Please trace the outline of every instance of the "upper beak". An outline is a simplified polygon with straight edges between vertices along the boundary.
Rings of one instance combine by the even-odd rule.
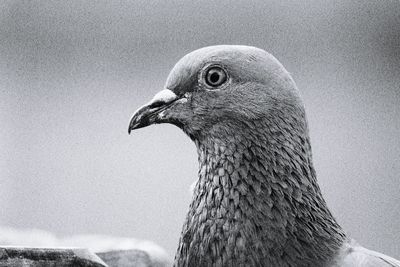
[[[164,110],[174,102],[178,97],[175,93],[168,89],[164,89],[155,95],[151,101],[143,106],[136,110],[131,119],[129,125],[128,131],[129,135],[132,130],[142,128],[157,122],[158,117],[160,112]]]

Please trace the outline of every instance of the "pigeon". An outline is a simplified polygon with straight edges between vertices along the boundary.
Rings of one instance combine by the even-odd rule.
[[[193,140],[197,149],[199,166],[198,179],[193,190],[192,200],[183,227],[173,266],[370,266],[400,266],[400,261],[380,253],[365,248],[349,237],[333,216],[322,195],[313,165],[308,125],[304,105],[296,85],[291,76],[278,60],[269,53],[256,47],[232,45],[219,45],[201,48],[186,55],[178,61],[169,74],[164,89],[157,93],[151,101],[138,109],[131,118],[128,132],[153,124],[170,123],[180,128]]]

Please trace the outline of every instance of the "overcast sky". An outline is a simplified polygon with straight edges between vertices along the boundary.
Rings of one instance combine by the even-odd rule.
[[[400,258],[400,90],[400,2],[395,0],[357,1],[153,1],[1,1],[0,6],[0,198],[1,203],[0,224],[24,228],[39,228],[60,234],[99,233],[150,239],[165,247],[172,257],[176,249],[182,225],[190,201],[189,186],[197,177],[197,157],[194,145],[179,129],[169,125],[152,126],[135,132],[128,137],[127,130],[130,114],[162,88],[170,69],[179,58],[194,49],[213,44],[243,44],[257,46],[274,54],[292,74],[304,98],[310,124],[314,159],[320,184],[329,206],[343,227],[363,245]]]

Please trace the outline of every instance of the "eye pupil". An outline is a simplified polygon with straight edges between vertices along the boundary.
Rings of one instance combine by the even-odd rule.
[[[211,83],[217,83],[220,78],[220,75],[216,72],[215,72],[210,75],[210,79]]]
[[[208,85],[212,87],[216,87],[222,85],[227,79],[227,75],[224,69],[223,69],[219,67],[211,67],[206,73],[205,77],[205,81],[207,84]]]

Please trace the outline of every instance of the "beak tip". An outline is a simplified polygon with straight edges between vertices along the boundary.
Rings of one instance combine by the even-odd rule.
[[[143,124],[143,122],[137,121],[133,122],[133,118],[131,122],[129,125],[128,130],[128,134],[130,135],[132,131],[133,131],[140,128],[147,126],[147,124]]]
[[[130,123],[129,127],[128,128],[128,134],[130,135],[133,130],[137,129],[137,126],[139,125]]]

